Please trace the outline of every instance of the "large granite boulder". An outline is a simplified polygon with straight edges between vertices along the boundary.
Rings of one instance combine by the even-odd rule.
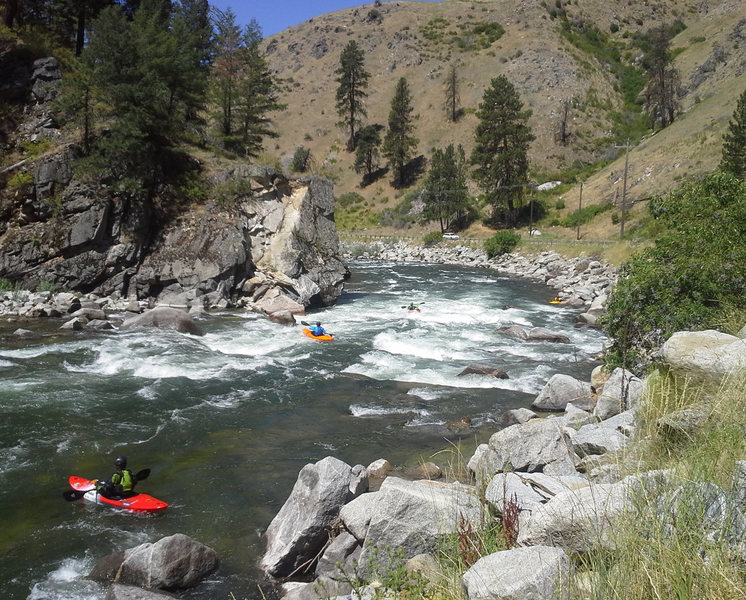
[[[183,534],[178,533],[161,539],[154,543],[147,543],[103,558],[94,567],[89,576],[94,580],[126,584],[151,589],[157,589],[173,591],[187,589],[194,586],[218,568],[219,563],[217,555],[213,549]]]
[[[629,409],[634,409],[641,401],[645,386],[643,381],[627,370],[617,367],[603,386],[602,391],[597,400],[593,414],[601,420],[605,420]]]
[[[569,556],[560,548],[552,547],[547,545],[524,548],[515,548],[490,554],[478,560],[462,577],[468,600],[540,600],[549,599],[566,600],[569,596],[568,587],[571,566]]]
[[[535,409],[549,411],[564,411],[568,403],[572,403],[577,408],[584,410],[592,410],[595,405],[592,389],[590,383],[582,382],[568,375],[560,374],[555,374],[550,379],[530,406]]]
[[[562,491],[546,503],[537,505],[527,519],[521,521],[521,526],[518,537],[518,544],[525,546],[546,545],[559,546],[571,552],[584,552],[600,545],[609,548],[613,548],[613,533],[615,526],[628,506],[628,486],[622,482],[617,484],[592,484],[578,489]]]
[[[532,472],[538,471],[553,475],[563,475],[575,473],[576,456],[558,419],[533,419],[522,424],[513,425],[492,435],[487,444],[481,444],[468,463],[468,467],[480,478],[491,477],[496,471],[509,470]]]
[[[266,531],[267,549],[261,560],[261,565],[267,573],[275,577],[286,577],[302,565],[312,563],[327,542],[330,528],[339,515],[340,510],[347,502],[367,489],[367,480],[364,467],[359,465],[354,468],[333,457],[327,457],[314,464],[307,464],[300,472],[291,494]]]
[[[407,559],[436,549],[446,536],[456,533],[460,527],[471,527],[475,530],[479,529],[482,509],[474,487],[458,483],[445,483],[429,480],[409,481],[395,477],[388,477],[382,484],[379,491],[361,497],[374,496],[373,501],[365,504],[364,508],[370,511],[358,568],[362,574],[370,575],[375,570],[384,571],[400,558]],[[347,523],[347,517],[356,512],[356,507],[349,506],[341,515],[346,527],[351,530]],[[392,555],[397,550],[401,552],[401,557]]]
[[[672,371],[685,377],[719,383],[726,376],[742,373],[746,368],[746,339],[711,330],[693,332],[684,331],[674,333],[663,345],[660,352],[663,362],[669,366]]]

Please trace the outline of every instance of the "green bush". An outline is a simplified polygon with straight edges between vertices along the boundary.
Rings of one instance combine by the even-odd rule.
[[[576,210],[558,223],[562,226],[572,228],[590,222],[595,216],[611,209],[612,205],[609,203],[598,205],[590,205],[577,210]]]
[[[295,151],[290,166],[293,172],[302,173],[306,172],[310,168],[311,154],[310,150],[302,146],[298,146]]]
[[[492,238],[487,239],[484,243],[484,249],[488,256],[490,258],[510,252],[515,248],[520,241],[520,235],[512,231],[505,230],[497,232]]]
[[[611,295],[603,324],[614,343],[605,360],[612,366],[625,365],[639,370],[649,363],[654,352],[672,333],[682,330],[717,328],[729,312],[746,309],[746,183],[728,174],[714,173],[702,180],[688,180],[680,189],[664,198],[655,198],[649,205],[652,216],[664,226],[657,237],[655,246],[639,253],[622,266],[620,278]]]
[[[432,245],[437,243],[442,240],[442,234],[438,231],[434,231],[426,234],[423,238],[423,243],[426,245]]]
[[[555,202],[555,209],[560,210],[564,209],[565,207],[565,203],[564,199],[560,198]]]
[[[365,201],[363,196],[355,192],[349,192],[336,197],[336,203],[338,207],[344,208],[348,208],[354,205],[361,204]]]
[[[11,291],[15,290],[15,285],[10,281],[4,278],[0,278],[0,291]]]
[[[18,189],[33,185],[33,177],[31,173],[27,171],[18,171],[11,176],[8,180],[7,184],[8,188],[13,189]]]

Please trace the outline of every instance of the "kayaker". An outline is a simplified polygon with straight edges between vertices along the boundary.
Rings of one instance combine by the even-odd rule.
[[[553,300],[553,302],[557,302],[558,303],[562,301],[562,299],[558,294]]]
[[[417,306],[412,303],[410,303],[410,305],[406,308],[411,311],[412,310],[417,310],[418,308],[418,306]]]
[[[136,482],[131,471],[127,468],[127,456],[121,455],[116,457],[114,464],[116,470],[109,481],[96,481],[96,488],[101,495],[110,498],[120,497],[132,491]]]
[[[327,335],[327,334],[326,330],[322,327],[320,322],[317,321],[315,326],[311,328],[311,331],[313,335],[318,337],[323,335]]]

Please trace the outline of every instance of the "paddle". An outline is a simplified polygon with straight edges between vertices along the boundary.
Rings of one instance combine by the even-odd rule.
[[[95,488],[95,485],[87,490],[67,490],[62,493],[64,499],[68,501],[74,501],[80,499],[89,491]],[[142,480],[147,479],[150,473],[150,469],[146,468],[133,475],[133,485]]]

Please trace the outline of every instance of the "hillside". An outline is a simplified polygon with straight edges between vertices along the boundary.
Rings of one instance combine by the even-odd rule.
[[[335,109],[336,75],[341,51],[351,38],[364,50],[371,78],[367,101],[367,123],[386,124],[395,82],[406,76],[414,98],[418,152],[429,158],[432,148],[461,143],[469,153],[477,120],[474,113],[491,78],[504,73],[517,88],[526,107],[533,111],[530,123],[537,138],[530,150],[533,177],[539,182],[569,175],[573,168],[599,164],[594,174],[584,176],[583,205],[621,200],[625,154],[619,148],[619,116],[624,99],[613,66],[598,52],[561,34],[562,22],[570,24],[575,34],[594,26],[607,38],[601,45],[608,49],[615,42],[625,65],[639,61],[642,52],[631,44],[636,34],[680,19],[687,27],[673,39],[672,46],[681,81],[680,102],[682,111],[673,125],[643,139],[630,139],[627,201],[632,205],[673,187],[685,175],[710,170],[719,163],[721,135],[746,84],[746,35],[746,5],[736,0],[713,0],[709,2],[632,0],[623,4],[600,0],[550,3],[538,0],[479,2],[448,0],[441,2],[382,2],[322,15],[268,38],[262,42],[273,72],[283,82],[282,95],[288,109],[274,118],[279,138],[265,143],[269,155],[278,156],[288,165],[296,146],[310,148],[316,170],[335,180],[335,195],[357,191],[372,209],[391,208],[406,191],[391,188],[389,175],[364,188],[351,166],[355,156],[345,151],[346,133],[334,124],[339,120]],[[454,124],[445,120],[443,78],[450,63],[457,66],[462,117]],[[555,140],[562,101],[573,100],[570,143],[564,147]],[[477,32],[480,25],[497,21],[506,32],[492,44]],[[606,237],[618,229],[611,226],[610,213],[603,213],[591,235]],[[579,185],[564,193],[565,213],[577,207]]]

